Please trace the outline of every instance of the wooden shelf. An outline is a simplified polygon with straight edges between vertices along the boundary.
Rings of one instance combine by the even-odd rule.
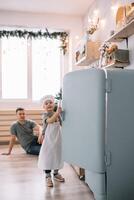
[[[88,56],[84,56],[84,57],[79,60],[79,61],[74,64],[77,66],[87,66],[91,64],[97,60],[99,59],[99,57],[95,58],[91,57],[93,58],[90,57],[90,59]]]
[[[100,42],[95,42],[88,40],[90,41],[84,40],[86,41],[82,41],[77,48],[75,54],[75,65],[78,66],[87,66],[92,63],[99,59],[100,54],[99,49],[100,46]]]
[[[122,63],[118,62],[116,63],[112,63],[105,66],[102,67],[104,68],[123,68],[129,65],[129,63]]]
[[[112,35],[109,39],[106,40],[106,42],[120,42],[132,35],[134,34],[134,20],[133,20],[127,24],[121,29],[116,33]]]

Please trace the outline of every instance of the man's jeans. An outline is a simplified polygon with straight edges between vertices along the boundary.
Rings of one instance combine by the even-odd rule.
[[[41,144],[39,144],[37,140],[39,139],[36,137],[35,137],[31,144],[29,150],[28,148],[27,154],[38,155],[39,155],[40,150],[41,146]]]

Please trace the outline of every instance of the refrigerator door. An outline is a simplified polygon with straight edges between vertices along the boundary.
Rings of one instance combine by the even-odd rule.
[[[87,170],[95,172],[104,173],[105,171],[104,155],[105,147],[105,75],[104,71],[100,69],[96,69],[92,68],[93,69],[80,70],[69,73],[64,77],[63,88],[63,102],[64,118],[62,127],[63,137],[63,159],[67,162],[81,167]]]
[[[111,158],[108,166],[107,167],[107,200],[133,200],[134,198],[134,70],[113,70],[111,71],[107,71],[107,76],[110,81],[111,79],[111,91],[107,95],[107,134],[106,141],[107,147],[106,149]]]

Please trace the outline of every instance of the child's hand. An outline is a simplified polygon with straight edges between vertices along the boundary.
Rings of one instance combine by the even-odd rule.
[[[57,108],[57,113],[60,114],[61,114],[62,110],[62,108],[60,107]]]
[[[62,111],[61,100],[59,100],[57,110],[58,114],[61,114]]]

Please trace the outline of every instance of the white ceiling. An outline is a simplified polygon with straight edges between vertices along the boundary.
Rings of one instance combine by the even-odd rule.
[[[0,0],[0,10],[13,11],[17,11],[39,13],[59,14],[71,15],[76,16],[83,16],[87,11],[90,5],[93,1],[94,0]]]

